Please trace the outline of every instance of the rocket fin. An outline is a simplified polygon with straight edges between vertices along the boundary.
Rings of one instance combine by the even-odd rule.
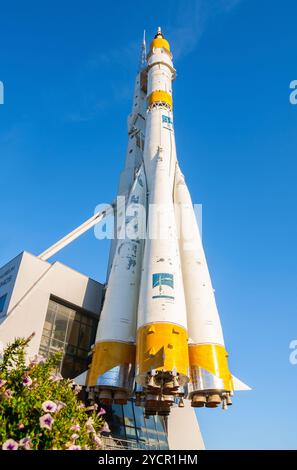
[[[253,390],[249,386],[237,378],[233,375],[232,376],[233,386],[235,391],[244,391]]]

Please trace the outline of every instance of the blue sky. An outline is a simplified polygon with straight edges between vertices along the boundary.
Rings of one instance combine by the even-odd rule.
[[[203,238],[217,298],[233,373],[253,387],[253,391],[238,393],[229,412],[205,409],[197,413],[207,448],[297,449],[296,420],[297,367],[289,363],[289,342],[297,337],[297,288],[296,159],[297,107],[289,103],[289,83],[297,78],[296,55],[296,25],[297,5],[295,1],[273,2],[266,0],[235,0],[148,2],[50,1],[14,1],[1,3],[0,79],[5,86],[5,104],[0,107],[0,191],[1,197],[0,266],[24,249],[37,254],[89,217],[97,204],[112,201],[116,193],[119,173],[123,167],[126,143],[126,118],[130,109],[134,78],[137,67],[139,45],[144,27],[150,40],[159,24],[171,43],[178,75],[174,85],[175,127],[179,159],[195,203],[203,203]],[[93,233],[89,233],[57,255],[57,259],[99,280],[104,281],[109,242],[96,240]]]

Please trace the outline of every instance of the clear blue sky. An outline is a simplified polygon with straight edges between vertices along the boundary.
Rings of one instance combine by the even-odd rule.
[[[289,363],[289,342],[297,337],[297,288],[296,159],[297,107],[289,103],[289,82],[296,79],[297,1],[222,0],[151,2],[47,1],[14,1],[1,3],[0,79],[5,85],[5,104],[0,107],[0,181],[1,197],[0,266],[24,249],[37,254],[91,215],[96,204],[111,201],[116,193],[119,173],[123,166],[126,143],[126,118],[130,109],[134,78],[138,62],[138,49],[144,27],[150,40],[159,24],[171,43],[178,75],[174,86],[175,126],[179,159],[195,203],[203,203],[203,230],[204,242],[221,315],[231,368],[235,374],[253,387],[253,391],[238,393],[229,412],[205,409],[197,413],[207,448],[297,448],[296,412],[297,368]],[[99,280],[104,281],[109,243],[96,240],[90,232],[58,255],[58,259]]]

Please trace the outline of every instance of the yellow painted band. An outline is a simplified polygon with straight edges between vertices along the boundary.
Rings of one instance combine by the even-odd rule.
[[[216,376],[220,378],[224,381],[224,385],[226,390],[233,390],[232,376],[229,370],[228,363],[228,354],[224,346],[220,345],[212,344],[198,344],[196,345],[189,345],[189,357],[190,367],[200,367],[206,370]]]
[[[167,40],[163,38],[156,38],[151,42],[150,47],[151,51],[154,48],[163,48],[170,52],[170,46]]]
[[[168,104],[172,109],[172,96],[167,92],[163,90],[155,90],[149,95],[147,99],[148,103],[148,107],[149,106],[156,102],[162,102]]]
[[[96,343],[93,353],[91,366],[88,373],[87,380],[87,384],[90,386],[95,386],[97,382],[99,376],[104,374],[107,371],[121,364],[135,364],[135,352],[136,348],[135,344],[121,342],[111,341],[105,341]]]
[[[152,369],[167,371],[172,371],[174,368],[180,374],[188,376],[189,361],[188,356],[187,331],[181,326],[170,323],[151,323],[140,328],[137,333],[136,363],[139,369],[139,374],[145,374]]]

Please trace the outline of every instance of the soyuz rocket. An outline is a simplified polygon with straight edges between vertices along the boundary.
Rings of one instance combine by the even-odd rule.
[[[192,406],[213,408],[221,404],[225,410],[231,403],[232,391],[249,388],[230,373],[221,324],[210,276],[200,234],[189,191],[177,160],[174,131],[172,83],[176,76],[169,44],[158,27],[147,56],[143,42],[141,64],[136,78],[132,110],[128,120],[128,143],[125,167],[121,175],[118,196],[124,202],[117,214],[116,235],[111,247],[105,298],[100,318],[87,379],[88,390],[104,404],[125,404],[128,398],[135,396],[136,404],[144,407],[146,416],[157,414],[165,416],[169,414],[171,405],[183,406],[183,398],[190,399]]]

